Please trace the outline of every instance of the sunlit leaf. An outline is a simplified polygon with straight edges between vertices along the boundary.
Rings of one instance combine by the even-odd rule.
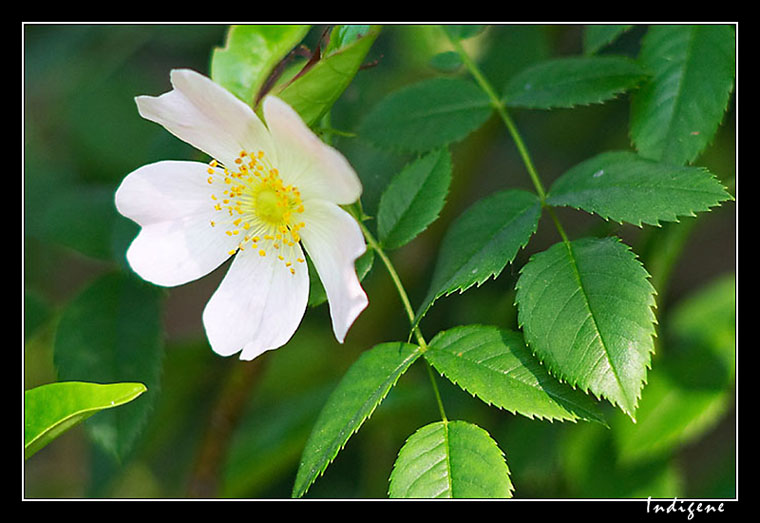
[[[211,62],[211,78],[225,87],[246,103],[253,105],[260,90],[276,66],[306,35],[310,29],[310,25],[234,25],[229,27],[225,47],[214,49]]]
[[[98,412],[123,405],[133,400],[147,390],[142,383],[122,383],[102,384],[82,382],[59,382],[45,385],[24,391],[24,436],[25,459],[30,457],[64,432]]]
[[[271,94],[275,94],[294,108],[308,125],[312,125],[324,114],[328,111],[355,77],[366,56],[380,32],[382,26],[371,26],[369,30],[349,43],[323,56],[306,71],[299,75],[291,81],[280,86]]]
[[[513,487],[509,475],[509,470],[501,450],[487,432],[478,426],[462,421],[444,421],[431,424],[421,428],[410,437],[401,449],[390,478],[389,494],[391,498],[508,498],[512,496]]]
[[[616,238],[587,238],[569,242],[561,242],[533,256],[522,269],[517,285],[518,320],[529,346],[554,376],[572,385],[606,398],[633,419],[654,348],[654,290],[648,280],[648,275],[629,247]]]

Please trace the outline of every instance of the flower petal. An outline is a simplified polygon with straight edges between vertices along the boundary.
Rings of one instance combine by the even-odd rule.
[[[308,298],[309,283],[306,267],[301,267],[293,274],[273,256],[261,256],[253,250],[247,250],[237,253],[226,276],[205,307],[203,314],[203,321],[207,336],[213,350],[224,357],[241,351],[240,360],[251,360],[264,352],[284,345],[292,336],[303,318]]]
[[[142,117],[161,125],[177,137],[230,167],[234,166],[234,161],[241,151],[263,150],[270,156],[275,153],[270,135],[266,128],[251,108],[228,91],[205,76],[190,69],[176,69],[171,71],[171,82],[174,89],[157,97],[147,96],[140,96],[136,98],[138,109]]]
[[[127,260],[134,271],[144,279],[160,286],[173,286],[183,284],[206,275],[226,260],[229,256],[228,252],[236,247],[236,239],[228,237],[210,225],[214,211],[207,182],[207,165],[198,162],[164,161],[141,167],[126,176],[116,193],[115,202],[119,212],[143,227],[127,251]]]
[[[303,216],[306,226],[300,231],[302,240],[326,290],[334,333],[338,341],[342,343],[349,328],[368,303],[367,297],[359,282],[354,265],[355,260],[366,251],[366,245],[360,229],[353,217],[336,205],[329,202],[318,200],[305,201],[305,212]]]
[[[362,190],[361,183],[355,171],[340,152],[324,143],[309,129],[297,113],[288,104],[273,96],[267,96],[263,103],[263,112],[277,151],[278,168],[285,183],[295,185],[304,197],[324,199],[339,204],[349,204],[358,200]]]

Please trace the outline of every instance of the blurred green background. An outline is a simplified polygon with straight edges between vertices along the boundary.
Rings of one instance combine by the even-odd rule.
[[[146,415],[129,439],[116,444],[89,421],[67,432],[24,464],[24,497],[182,497],[193,495],[288,498],[304,442],[328,393],[361,352],[383,341],[406,339],[408,323],[387,273],[378,263],[363,282],[371,304],[353,326],[343,346],[333,339],[326,304],[309,310],[291,343],[248,364],[214,355],[204,339],[201,310],[226,271],[226,265],[205,278],[174,289],[157,289],[136,281],[125,264],[124,253],[138,228],[115,212],[112,195],[123,177],[138,166],[163,159],[204,159],[198,152],[138,115],[133,97],[143,94],[157,95],[169,90],[169,69],[187,66],[208,75],[212,48],[224,45],[225,25],[24,25],[24,349],[23,389],[62,379],[98,380],[109,377],[63,371],[67,359],[53,353],[55,344],[76,344],[80,353],[97,355],[103,349],[97,320],[73,334],[84,316],[82,296],[110,296],[112,287],[136,289],[132,303],[121,293],[113,306],[159,311],[161,322],[140,325],[153,359],[145,402]],[[637,426],[606,405],[611,426],[536,421],[490,408],[444,380],[439,381],[449,418],[471,421],[488,430],[505,453],[518,498],[607,497],[735,497],[736,423],[733,368],[735,331],[736,204],[731,201],[708,213],[657,229],[608,224],[578,211],[558,210],[569,236],[617,234],[634,248],[653,277],[658,293],[658,345]],[[388,477],[398,449],[417,428],[437,420],[438,411],[422,361],[412,368],[308,493],[307,497],[386,498]],[[426,293],[440,240],[450,222],[472,203],[496,189],[532,187],[515,147],[496,117],[452,149],[454,165],[452,188],[440,219],[412,243],[390,254],[415,305]],[[626,96],[605,104],[558,111],[513,111],[513,115],[546,187],[569,167],[604,150],[630,149],[627,133],[629,100]],[[332,126],[353,133],[368,110],[394,89],[433,75],[465,73],[455,68],[444,73],[430,65],[432,57],[447,48],[430,27],[386,26],[366,59],[378,63],[361,71],[332,110]],[[465,44],[497,90],[518,70],[542,58],[582,53],[583,26],[494,26]],[[426,337],[459,324],[480,323],[516,328],[513,286],[519,269],[531,255],[560,240],[551,223],[544,219],[530,244],[497,280],[438,301],[421,325]],[[380,152],[359,137],[337,137],[334,143],[350,160],[364,182],[363,208],[372,216],[384,185],[410,158]],[[205,444],[219,397],[237,383],[242,414],[212,476],[204,467],[215,447]],[[734,191],[736,118],[734,100],[712,145],[699,161]],[[607,51],[635,56],[644,28],[634,28]],[[323,28],[313,27],[305,43],[313,47]],[[198,491],[198,483],[214,477],[213,486]],[[725,376],[715,377],[715,361],[721,362]]]

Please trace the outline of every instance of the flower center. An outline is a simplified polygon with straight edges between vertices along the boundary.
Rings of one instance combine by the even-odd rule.
[[[211,162],[208,169],[209,177],[207,181],[214,188],[223,189],[220,195],[215,191],[211,195],[215,209],[219,214],[219,219],[210,221],[211,227],[220,227],[229,236],[240,236],[237,247],[228,253],[232,255],[249,247],[257,251],[260,256],[274,255],[294,274],[294,263],[305,263],[296,246],[300,240],[299,231],[306,225],[295,218],[305,210],[298,189],[290,185],[285,186],[276,169],[262,151],[252,155],[243,151],[235,161],[236,169],[220,166],[216,160]]]

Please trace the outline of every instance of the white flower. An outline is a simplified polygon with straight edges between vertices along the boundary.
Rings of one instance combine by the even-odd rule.
[[[141,116],[158,124],[214,159],[208,164],[188,161],[162,161],[140,167],[125,177],[115,196],[118,211],[142,227],[126,254],[131,268],[145,280],[161,286],[176,286],[198,279],[234,256],[229,270],[203,311],[203,322],[210,345],[219,355],[228,356],[241,351],[240,359],[248,360],[285,344],[295,332],[306,310],[309,288],[309,277],[302,246],[306,249],[326,290],[334,334],[341,344],[349,327],[369,302],[357,278],[353,262],[367,250],[356,220],[339,206],[356,202],[362,190],[357,174],[341,154],[318,139],[290,106],[272,95],[263,100],[264,125],[251,108],[210,79],[194,71],[185,69],[171,71],[172,90],[158,97],[142,96],[135,98]]]

